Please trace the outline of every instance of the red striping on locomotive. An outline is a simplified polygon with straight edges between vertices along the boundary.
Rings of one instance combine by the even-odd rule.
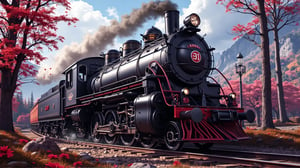
[[[94,98],[93,96],[89,96],[87,97],[81,98],[78,100],[82,101]]]
[[[119,90],[121,89],[117,89],[113,91],[113,93],[121,91]]]
[[[181,125],[183,132],[183,136],[182,140],[186,141],[195,142],[199,141],[204,142],[211,142],[228,140],[231,141],[240,140],[249,138],[242,129],[240,125],[237,121],[235,122],[230,122],[219,124],[211,124],[204,120],[199,123],[196,123],[191,120],[181,120]]]
[[[66,110],[75,108],[80,107],[86,106],[91,104],[91,102],[89,102],[84,104],[78,105],[76,105],[64,108],[66,109]]]
[[[95,95],[95,97],[99,97],[105,95],[113,93],[113,91],[110,91],[106,92]]]
[[[142,85],[142,81],[141,83],[133,84],[135,85],[130,85],[129,88],[138,87],[136,86],[141,86]]]
[[[98,94],[97,94],[93,96],[84,97],[79,99],[81,101],[87,100],[97,97],[103,96],[108,94],[115,93],[121,91],[123,91],[127,89],[132,88],[139,86],[143,85],[141,84],[143,83],[139,83],[132,85],[121,88],[115,90],[102,93]]]
[[[124,90],[128,89],[128,87],[124,87],[119,90]]]

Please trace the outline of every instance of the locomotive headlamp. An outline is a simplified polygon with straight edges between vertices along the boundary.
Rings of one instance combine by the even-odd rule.
[[[193,13],[191,15],[187,16],[184,20],[184,25],[187,27],[198,27],[200,24],[200,18],[197,14]]]
[[[188,94],[189,96],[189,89],[187,88],[183,88],[181,91],[183,94],[187,96]]]
[[[236,99],[236,94],[234,93],[230,93],[229,96],[230,98],[235,99]]]

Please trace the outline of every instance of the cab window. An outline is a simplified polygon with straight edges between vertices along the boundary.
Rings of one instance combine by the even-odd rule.
[[[85,65],[81,65],[79,68],[78,77],[79,80],[85,82],[86,82],[87,78],[87,70]]]
[[[73,77],[72,72],[74,70],[71,69],[67,72],[66,77],[66,88],[68,89],[72,88],[73,82],[71,81],[73,81],[72,77],[73,79],[72,75]]]

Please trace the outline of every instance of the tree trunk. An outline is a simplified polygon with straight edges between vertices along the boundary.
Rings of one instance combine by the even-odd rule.
[[[1,84],[1,95],[0,116],[0,130],[6,130],[4,131],[14,132],[13,124],[12,107],[12,101],[14,90],[14,86],[12,86],[9,79],[11,79],[11,70],[7,69],[2,69]]]
[[[257,108],[255,108],[256,114],[256,126],[259,127],[261,126],[261,113],[259,109]]]
[[[286,112],[284,97],[284,93],[282,81],[282,73],[280,59],[280,51],[278,33],[278,31],[275,27],[274,32],[275,50],[275,64],[276,80],[277,88],[278,106],[279,116],[280,122],[284,123],[289,121],[289,119]]]
[[[270,128],[274,128],[274,126],[272,118],[272,111],[271,90],[271,73],[270,62],[269,43],[269,39],[267,27],[267,19],[264,6],[265,1],[263,0],[256,0],[258,5],[259,14],[258,16],[260,24],[260,28],[261,36],[260,34],[261,39],[262,59],[262,129]]]

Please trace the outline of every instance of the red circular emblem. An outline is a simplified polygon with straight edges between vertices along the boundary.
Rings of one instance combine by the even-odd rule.
[[[198,63],[201,61],[201,56],[199,51],[194,50],[194,51],[191,52],[191,58],[193,62]]]

